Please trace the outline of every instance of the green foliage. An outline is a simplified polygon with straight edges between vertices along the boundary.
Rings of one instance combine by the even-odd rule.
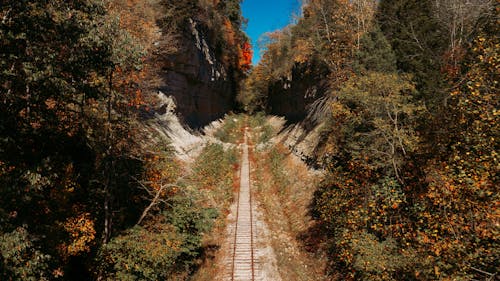
[[[184,191],[167,199],[167,207],[161,216],[153,221],[145,228],[137,226],[114,238],[107,244],[102,247],[97,258],[97,263],[101,265],[99,275],[104,277],[108,280],[175,280],[175,274],[183,275],[187,272],[191,271],[202,251],[202,235],[210,230],[217,213],[215,209],[202,207],[200,195],[186,187]]]
[[[385,240],[381,241],[374,235],[363,231],[360,234],[356,233],[352,238],[349,246],[351,247],[354,254],[354,269],[361,274],[355,279],[360,280],[401,280],[397,273],[409,266],[411,261],[408,256],[401,254],[396,241],[390,237]]]
[[[89,264],[99,244],[97,237],[103,237],[102,221],[113,219],[113,224],[109,224],[108,235],[129,225],[143,204],[138,198],[141,192],[133,187],[131,177],[142,173],[142,166],[137,155],[132,156],[131,145],[136,134],[136,111],[129,106],[131,92],[137,91],[137,84],[132,77],[141,65],[144,53],[140,45],[107,10],[103,1],[12,1],[2,2],[0,10],[3,19],[0,24],[1,49],[0,54],[0,72],[2,99],[0,106],[0,168],[0,204],[4,210],[0,217],[0,229],[14,229],[22,222],[28,225],[31,235],[24,236],[27,242],[35,242],[44,253],[50,254],[53,271],[38,278],[69,278],[79,265],[70,266],[70,259],[81,263],[83,278],[87,277],[83,263]],[[136,204],[124,210],[132,199]],[[84,217],[83,225],[75,222]],[[30,259],[32,254],[27,253],[25,258]]]
[[[254,67],[248,78],[244,83],[242,90],[238,97],[238,101],[243,105],[243,109],[251,113],[261,110],[268,110],[268,103],[270,95],[276,95],[283,94],[283,89],[287,89],[289,84],[305,77],[312,77],[314,86],[322,82],[321,78],[328,77],[330,87],[336,90],[351,74],[350,68],[355,51],[354,45],[356,33],[352,28],[356,22],[352,4],[346,1],[313,0],[303,6],[303,17],[299,18],[297,24],[287,26],[281,30],[267,33],[264,41],[265,51],[258,65]],[[272,88],[280,89],[274,92]]]
[[[441,83],[422,83],[422,78],[437,72],[439,67],[426,52],[433,51],[439,53],[442,46],[431,44],[433,34],[419,33],[429,26],[418,26],[416,17],[408,17],[397,22],[393,19],[381,24],[393,25],[395,29],[388,33],[390,27],[384,30],[398,56],[398,68],[415,75],[417,95],[410,81],[397,74],[370,72],[360,67],[361,77],[348,81],[339,92],[338,100],[333,104],[332,126],[337,129],[331,145],[337,153],[332,157],[330,178],[317,191],[313,206],[315,217],[324,224],[330,238],[332,249],[332,269],[345,279],[368,280],[463,280],[483,278],[481,271],[494,274],[498,269],[494,262],[498,255],[498,232],[493,225],[495,195],[494,186],[498,186],[497,157],[499,129],[496,111],[498,107],[498,73],[495,69],[498,64],[498,38],[491,35],[499,32],[492,22],[484,26],[465,57],[463,77],[447,96],[446,114],[438,117],[438,111],[431,112],[446,136],[440,140],[447,150],[444,154],[430,155],[426,149],[436,145],[425,131],[436,126],[420,116],[421,108],[418,101],[422,98],[435,110],[433,98],[428,94],[439,92],[442,98],[447,92],[441,90]],[[424,1],[418,5],[410,1],[396,1],[403,6],[389,5],[382,0],[380,8],[400,10],[404,6],[406,13],[432,14],[419,5],[430,5]],[[414,36],[429,44],[422,49],[413,45],[403,28],[415,27]],[[367,59],[357,54],[360,61]]]
[[[157,224],[154,229],[146,229],[139,227],[132,228],[125,233],[113,239],[107,244],[102,247],[98,256],[98,263],[100,264],[101,276],[105,276],[103,280],[167,280],[172,274],[175,269],[175,263],[182,252],[182,239],[172,226],[167,224]]]
[[[269,81],[266,79],[269,75],[267,67],[260,64],[251,70],[250,74],[244,81],[240,91],[237,96],[236,99],[242,109],[250,114],[260,111],[265,110],[267,104]]]
[[[275,182],[278,187],[278,190],[282,193],[286,192],[289,185],[289,178],[283,168],[285,157],[284,150],[274,147],[268,152],[269,158],[269,162],[271,173]]]
[[[317,60],[322,61],[333,71],[340,71],[344,69],[346,60],[352,56],[355,32],[353,28],[356,21],[355,14],[352,9],[352,5],[344,1],[332,0],[316,0],[311,2],[304,9],[304,16],[298,24],[302,28],[294,30],[294,33],[307,39],[314,50]]]
[[[220,128],[215,132],[214,136],[223,142],[232,143],[236,143],[242,139],[242,133],[243,127],[245,123],[244,122],[243,115],[228,115],[224,121],[221,128]]]
[[[498,271],[498,228],[494,225],[498,199],[498,188],[500,180],[498,172],[499,162],[498,153],[499,149],[500,123],[498,110],[500,103],[498,82],[500,78],[498,71],[500,63],[499,49],[500,43],[497,35],[499,31],[497,21],[491,18],[472,43],[464,62],[464,76],[456,88],[452,90],[449,97],[452,105],[448,109],[452,116],[446,128],[448,140],[448,150],[444,157],[434,159],[426,170],[429,184],[417,218],[423,223],[421,235],[426,238],[422,246],[439,265],[439,275],[454,278],[478,278],[482,275],[474,268],[493,273]]]
[[[360,41],[361,48],[355,53],[354,70],[359,74],[364,74],[368,71],[390,73],[396,72],[396,57],[391,46],[380,29],[379,25],[375,25],[370,32],[364,34]]]
[[[241,25],[243,21],[242,13],[241,9],[240,4],[242,0],[222,0],[224,1],[219,1],[218,5],[218,9],[222,11],[222,14],[226,15],[233,24],[234,26],[239,28]]]
[[[218,211],[215,206],[213,207],[208,207],[202,204],[203,198],[195,193],[189,193],[175,196],[170,199],[172,207],[164,213],[166,219],[170,224],[174,226],[176,231],[182,239],[179,250],[181,254],[181,260],[178,262],[186,268],[193,265],[197,257],[201,254],[202,238],[203,234],[209,231],[212,227],[214,219],[216,219],[218,215]]]
[[[385,0],[380,2],[378,9],[377,19],[381,29],[390,43],[396,55],[398,69],[414,75],[414,81],[418,90],[417,95],[426,101],[430,107],[438,106],[443,97],[441,90],[443,86],[444,77],[441,72],[441,57],[447,47],[445,41],[442,27],[438,25],[436,19],[433,14],[432,1],[428,0]]]
[[[219,144],[208,144],[203,150],[193,168],[193,173],[191,181],[200,189],[207,191],[204,206],[211,208],[217,208],[220,210],[224,209],[232,198],[233,194],[232,187],[233,175],[234,171],[233,168],[238,162],[238,158],[236,149],[230,149],[224,150],[223,146]]]
[[[48,270],[49,266],[50,256],[39,251],[33,243],[33,239],[29,235],[28,231],[24,227],[20,227],[9,233],[4,233],[0,235],[0,277],[4,280],[16,280],[37,281],[50,280]]]
[[[216,179],[219,179],[227,177],[225,173],[229,172],[229,170],[233,164],[237,163],[236,150],[230,150],[226,151],[221,144],[208,144],[203,150],[199,157],[194,167],[195,175],[199,177],[212,177]]]
[[[382,169],[384,173],[395,176],[400,179],[400,168],[407,154],[415,150],[418,143],[414,130],[414,123],[419,107],[412,103],[412,95],[413,87],[410,82],[396,74],[387,74],[371,72],[365,76],[354,78],[345,85],[339,92],[339,105],[334,115],[340,115],[345,113],[343,126],[339,128],[345,138],[343,141],[345,144],[344,148],[354,162],[362,161],[367,163],[374,170]]]
[[[333,101],[330,106],[332,113],[323,125],[328,173],[327,178],[318,188],[312,204],[312,214],[321,225],[327,238],[332,277],[339,280],[481,280],[498,272],[498,193],[499,109],[498,68],[499,63],[498,20],[499,4],[494,1],[432,1],[428,0],[336,1],[312,0],[303,5],[303,15],[296,24],[270,34],[266,52],[245,83],[243,95],[240,99],[250,112],[266,107],[276,87],[279,93],[286,93],[289,86],[293,89],[307,87],[308,81],[298,81],[311,74],[319,79],[317,84],[327,83]],[[270,169],[274,177],[286,187],[287,179],[277,168],[283,165],[279,151],[270,151]],[[374,2],[378,3],[376,16],[373,20],[359,12]],[[328,69],[327,73],[319,71],[318,64]]]
[[[162,196],[158,204],[156,215],[148,217],[143,227],[137,226],[124,232],[102,247],[96,261],[100,265],[98,275],[108,280],[181,280],[194,270],[203,251],[202,239],[212,228],[216,219],[228,206],[232,198],[233,167],[237,161],[237,155],[235,150],[225,151],[221,144],[209,144],[204,148],[194,164],[190,175],[180,180],[179,184]]]
[[[270,125],[266,124],[261,129],[258,142],[261,143],[266,143],[273,137],[275,133],[273,129]]]
[[[253,141],[258,144],[266,144],[273,136],[275,132],[273,128],[268,124],[267,119],[265,112],[260,111],[248,117],[248,124],[252,129]]]
[[[330,163],[330,174],[328,179],[316,192],[313,207],[313,213],[316,218],[324,223],[328,231],[336,262],[332,264],[333,268],[346,279],[377,280],[398,280],[404,276],[412,276],[411,268],[417,261],[406,263],[407,256],[403,257],[400,252],[407,249],[400,246],[401,241],[399,236],[404,219],[399,215],[408,201],[403,187],[405,183],[404,168],[410,159],[409,156],[418,148],[419,140],[415,132],[416,121],[420,108],[414,101],[413,94],[414,88],[411,82],[398,74],[366,71],[364,76],[352,78],[338,91],[338,99],[332,106],[333,111],[331,125],[336,127],[332,145],[337,152]]]
[[[267,124],[266,113],[262,111],[259,111],[249,117],[248,123],[251,128],[262,127],[269,124]]]
[[[221,39],[209,43],[212,47],[219,46],[229,60],[218,54],[218,61],[222,61],[232,79],[238,77],[238,47],[247,39],[239,29],[241,22],[239,2],[229,1],[223,11],[217,11],[213,5],[206,10],[201,9],[200,1],[129,1],[125,0],[21,1],[7,0],[0,3],[0,120],[0,229],[16,231],[1,234],[0,280],[23,280],[70,279],[77,275],[82,279],[92,279],[97,254],[106,269],[96,273],[95,279],[107,277],[112,280],[146,279],[153,280],[165,279],[174,270],[186,275],[201,252],[201,238],[219,212],[217,204],[231,199],[231,183],[236,156],[234,151],[225,152],[221,147],[210,147],[203,152],[205,169],[200,165],[194,169],[210,179],[210,185],[193,175],[186,184],[190,191],[180,191],[177,185],[160,191],[159,202],[155,201],[140,227],[132,228],[140,215],[151,202],[147,200],[164,184],[170,185],[178,176],[177,162],[158,148],[152,152],[140,146],[148,133],[141,124],[139,112],[146,113],[143,98],[158,66],[150,62],[155,58],[173,54],[175,44],[169,41],[190,33],[186,25],[189,18],[194,20],[205,37]],[[209,33],[222,33],[227,17],[224,12],[229,12],[233,26],[229,26],[228,34],[217,36]],[[147,256],[146,249],[159,251],[157,257]],[[161,227],[155,230],[153,220],[160,220]],[[21,223],[29,226],[30,234],[21,228]],[[155,37],[164,30],[163,41]],[[161,243],[174,242],[168,249]],[[209,194],[203,192],[210,187],[215,187]],[[159,41],[159,51],[152,44]],[[216,159],[215,165],[205,165]]]
[[[330,243],[332,269],[346,280],[410,280],[413,273],[413,268],[420,264],[411,248],[403,244],[400,235],[403,230],[402,225],[405,221],[400,217],[401,211],[405,209],[406,199],[402,187],[395,178],[387,177],[380,179],[378,182],[372,179],[378,176],[363,168],[362,163],[357,166],[353,166],[344,172],[338,172],[331,174],[330,178],[316,191],[313,207],[313,215],[320,221],[324,223]]]

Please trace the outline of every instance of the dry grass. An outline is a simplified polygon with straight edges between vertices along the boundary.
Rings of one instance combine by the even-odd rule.
[[[222,252],[222,241],[225,241],[227,233],[226,231],[227,223],[226,219],[230,211],[229,207],[232,202],[224,202],[226,203],[218,219],[217,219],[211,232],[206,234],[203,241],[203,244],[205,251],[201,259],[200,265],[197,271],[188,279],[192,281],[213,281],[215,276],[220,276],[224,269],[222,260],[223,262],[224,255]],[[240,176],[239,170],[240,168],[239,164],[233,166],[234,174],[232,182],[232,186],[233,194],[235,194],[239,188]],[[234,200],[233,196],[232,200]]]
[[[249,138],[251,169],[251,180],[259,207],[263,214],[269,229],[269,243],[272,247],[276,256],[278,269],[282,280],[299,281],[317,281],[326,280],[325,273],[325,258],[316,251],[317,247],[309,247],[308,243],[302,237],[314,227],[313,222],[309,215],[309,206],[320,177],[317,173],[310,171],[306,165],[297,158],[286,148],[280,145],[274,146],[270,144],[266,145],[263,151],[255,151],[254,147],[261,141],[262,130],[266,125],[251,119],[246,122],[254,126],[253,138]],[[195,281],[208,281],[220,276],[224,269],[222,263],[224,256],[220,248],[221,242],[225,240],[226,214],[219,218],[214,231],[206,236],[204,245],[208,248],[199,270],[189,279]],[[239,182],[239,175],[236,171],[232,187],[236,190]],[[230,126],[230,132],[238,131],[242,133],[244,129],[240,126]],[[238,167],[234,167],[237,172]]]
[[[255,169],[252,174],[254,184],[257,188],[257,196],[267,220],[271,233],[271,243],[276,254],[280,273],[283,280],[292,280],[309,281],[325,280],[324,270],[325,266],[325,258],[309,251],[300,237],[310,229],[313,223],[308,213],[309,206],[319,177],[310,171],[307,166],[290,153],[288,149],[279,145],[266,151],[251,154],[251,160],[254,164]]]
[[[223,261],[225,252],[223,254],[222,243],[226,240],[227,230],[226,232],[227,223],[227,219],[234,196],[233,196],[230,201],[220,202],[223,205],[221,214],[219,215],[211,232],[206,234],[203,241],[203,244],[205,251],[201,259],[199,267],[189,279],[192,281],[212,281],[224,271],[224,266]],[[230,115],[219,130],[218,134],[225,141],[237,144],[242,143],[245,123],[243,116]],[[236,194],[239,188],[240,176],[240,161],[233,165],[232,194]]]

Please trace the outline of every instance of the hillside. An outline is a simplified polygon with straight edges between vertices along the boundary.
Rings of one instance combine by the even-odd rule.
[[[499,247],[498,238],[499,135],[498,40],[499,7],[497,1],[429,1],[395,0],[370,1],[312,0],[303,5],[303,15],[292,25],[268,35],[266,52],[245,83],[239,99],[249,111],[261,110],[284,117],[290,122],[281,132],[280,139],[295,153],[312,165],[327,170],[327,176],[317,188],[310,209],[316,224],[306,236],[316,238],[315,252],[328,255],[328,274],[332,280],[494,280],[498,270]]]
[[[241,17],[238,1],[182,1],[158,0],[20,1],[2,1],[0,6],[0,280],[160,280],[185,278],[194,270],[203,251],[201,239],[223,207],[219,194],[199,194],[198,188],[208,183],[198,175],[208,169],[197,164],[205,157],[219,160],[211,187],[219,186],[219,191],[231,186],[234,157],[219,145],[205,145],[207,139],[192,131],[219,118],[232,109],[239,83],[250,64],[243,51],[248,40],[240,29]],[[208,197],[215,203],[201,205]]]

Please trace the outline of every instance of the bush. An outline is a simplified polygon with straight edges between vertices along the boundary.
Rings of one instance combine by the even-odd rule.
[[[37,281],[49,280],[47,270],[48,272],[48,261],[50,260],[50,256],[44,254],[35,248],[27,230],[22,227],[20,227],[11,232],[0,235],[0,277],[2,280]]]
[[[107,244],[103,246],[98,256],[98,261],[101,265],[100,270],[104,277],[104,280],[165,280],[171,275],[174,270],[174,265],[181,252],[179,249],[182,244],[182,239],[175,230],[172,225],[165,224],[158,225],[154,231],[140,227],[136,227],[113,239]]]
[[[127,231],[123,234],[113,239],[101,248],[98,255],[97,262],[101,265],[99,269],[100,276],[107,280],[172,280],[176,274],[183,275],[192,270],[202,251],[202,235],[211,229],[214,220],[217,216],[217,210],[202,207],[198,202],[196,194],[184,194],[171,197],[167,202],[171,207],[145,227],[137,226]]]
[[[265,112],[260,111],[250,117],[249,120],[249,126],[253,128],[254,137],[254,141],[258,143],[267,143],[272,137],[274,133],[274,129],[268,124],[267,119]]]
[[[232,194],[233,167],[237,161],[237,156],[235,150],[225,151],[221,144],[209,144],[204,148],[193,167],[192,175],[184,180],[165,194],[157,205],[158,211],[155,216],[148,216],[144,226],[137,226],[125,232],[112,240],[101,248],[98,255],[97,262],[100,266],[98,272],[99,276],[105,280],[184,280],[188,274],[192,272],[198,263],[203,251],[202,239],[205,234],[211,230],[215,220],[229,202]]]
[[[283,149],[279,149],[274,146],[269,152],[269,156],[271,172],[274,178],[275,182],[279,187],[279,191],[282,193],[286,191],[285,189],[290,185],[289,178],[287,174],[283,169],[285,158],[285,153]]]
[[[225,120],[221,128],[215,133],[215,137],[223,142],[230,143],[236,143],[242,137],[241,130],[244,125],[244,121],[242,115],[229,115]]]
[[[198,190],[204,191],[204,205],[211,208],[215,207],[220,210],[226,208],[229,204],[233,197],[232,186],[234,174],[234,167],[238,164],[238,159],[236,149],[232,149],[224,150],[223,146],[219,144],[208,144],[203,150],[193,168],[193,175],[191,180]]]
[[[358,234],[355,234],[349,245],[354,254],[354,267],[360,276],[356,280],[371,280],[375,281],[380,280],[399,280],[395,278],[397,272],[400,271],[409,265],[408,257],[406,257],[399,253],[400,249],[396,241],[390,237],[382,241],[372,234],[363,231]]]

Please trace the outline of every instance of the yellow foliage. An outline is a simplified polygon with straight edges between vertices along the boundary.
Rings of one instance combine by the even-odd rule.
[[[90,213],[83,213],[75,217],[68,218],[63,224],[64,229],[69,235],[69,242],[65,243],[59,247],[63,257],[75,256],[83,252],[90,252],[90,247],[95,239],[96,232],[94,226],[94,222],[91,217]]]

